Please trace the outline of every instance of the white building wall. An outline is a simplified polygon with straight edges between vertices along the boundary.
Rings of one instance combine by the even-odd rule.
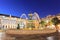
[[[17,20],[13,18],[13,19],[8,18],[10,17],[3,17],[5,18],[0,17],[2,19],[0,20],[1,24],[0,26],[2,26],[3,28],[3,25],[5,29],[16,29],[17,25],[16,20],[17,22]]]

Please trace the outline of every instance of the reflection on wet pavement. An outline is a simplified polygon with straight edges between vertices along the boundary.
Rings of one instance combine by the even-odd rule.
[[[54,40],[54,36],[49,36],[51,37],[47,37],[47,40]]]
[[[3,40],[60,40],[60,33],[56,32],[56,33],[49,34],[41,35],[38,34],[34,35],[35,34],[31,35],[13,35],[15,36],[11,35],[6,35],[6,38]],[[1,39],[0,38],[0,40],[1,40]]]

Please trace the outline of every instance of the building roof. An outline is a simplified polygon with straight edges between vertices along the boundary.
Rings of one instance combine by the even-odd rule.
[[[59,13],[55,16],[60,16],[60,13]]]
[[[8,17],[11,15],[5,14],[0,14],[0,16],[4,16]],[[15,16],[10,16],[16,18],[21,18],[16,16]]]

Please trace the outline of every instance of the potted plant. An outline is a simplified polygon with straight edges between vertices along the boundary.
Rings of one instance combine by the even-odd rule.
[[[60,19],[59,21],[57,17],[56,17],[52,19],[52,21],[58,31],[59,31],[59,26],[60,28],[59,23],[60,25]]]

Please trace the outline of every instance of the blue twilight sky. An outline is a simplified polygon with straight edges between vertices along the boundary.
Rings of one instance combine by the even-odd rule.
[[[40,17],[44,17],[50,14],[53,15],[58,14],[56,13],[60,13],[60,0],[0,0],[0,14],[6,14],[10,15],[10,14],[14,16],[20,17],[22,13],[28,14],[32,12],[33,14],[33,12],[37,12],[38,13]]]

